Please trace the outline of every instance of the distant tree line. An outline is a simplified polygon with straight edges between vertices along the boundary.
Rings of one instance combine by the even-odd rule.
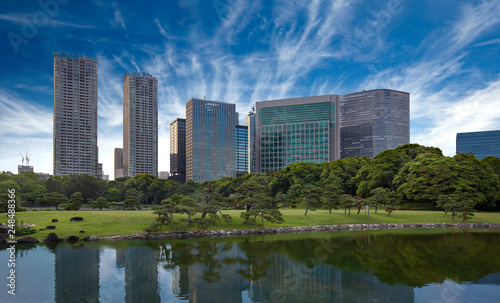
[[[408,144],[381,153],[373,158],[348,158],[320,164],[310,163],[296,163],[282,170],[265,174],[252,173],[236,178],[227,177],[214,181],[208,181],[201,184],[189,181],[182,185],[176,182],[150,175],[141,175],[119,178],[113,181],[106,181],[87,175],[56,176],[42,181],[35,173],[27,172],[9,176],[4,173],[0,175],[0,192],[3,196],[7,189],[14,188],[21,207],[57,207],[61,205],[68,209],[78,209],[83,203],[92,204],[99,209],[110,207],[108,203],[122,203],[124,208],[134,209],[142,205],[161,205],[164,209],[177,207],[179,212],[182,202],[187,205],[182,212],[189,213],[188,208],[194,209],[204,218],[220,209],[239,208],[247,211],[244,217],[250,224],[267,219],[280,221],[279,215],[269,210],[304,205],[306,216],[308,211],[318,208],[329,209],[341,208],[350,213],[352,209],[359,213],[363,206],[369,205],[376,211],[381,207],[390,215],[398,203],[433,208],[440,208],[458,216],[464,207],[470,210],[500,211],[500,158],[490,157],[478,160],[471,154],[459,154],[453,157],[444,156],[439,148],[422,146],[417,144]],[[1,198],[0,211],[5,211],[6,199]]]

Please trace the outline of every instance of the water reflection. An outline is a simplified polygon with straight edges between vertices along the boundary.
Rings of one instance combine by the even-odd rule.
[[[496,257],[500,247],[500,233],[482,232],[457,233],[448,231],[413,232],[388,232],[323,233],[304,235],[289,235],[210,239],[154,241],[126,241],[111,243],[80,243],[72,245],[65,243],[54,246],[18,246],[16,261],[17,291],[15,298],[9,295],[5,286],[0,287],[0,302],[7,302],[264,302],[497,302],[500,297],[500,259]],[[8,251],[0,247],[0,273],[7,273]]]

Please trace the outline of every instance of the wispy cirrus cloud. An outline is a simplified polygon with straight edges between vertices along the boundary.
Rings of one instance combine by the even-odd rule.
[[[31,100],[27,100],[15,94],[4,89],[0,89],[0,129],[3,129],[0,133],[0,153],[3,157],[0,161],[0,168],[11,167],[13,163],[21,164],[20,152],[30,151],[33,155],[30,164],[35,166],[36,171],[48,172],[52,172],[52,117],[52,109],[38,104]],[[12,172],[17,173],[17,171]]]
[[[31,24],[33,19],[34,14],[0,14],[0,20],[6,21],[20,25]],[[56,27],[68,27],[86,29],[92,29],[96,27],[90,25],[84,24],[79,24],[71,22],[66,21],[62,21],[50,18],[44,19],[45,23],[46,21],[46,25]]]
[[[500,16],[497,12],[500,8],[500,1],[493,0],[480,2],[476,7],[469,3],[465,4],[461,7],[461,13],[450,26],[435,31],[428,36],[421,44],[418,51],[423,54],[420,59],[408,64],[402,64],[398,66],[378,71],[367,77],[359,88],[371,88],[386,87],[411,92],[411,119],[417,127],[412,128],[412,142],[442,147],[445,154],[451,155],[455,154],[455,138],[457,132],[485,130],[498,127],[498,120],[500,112],[494,108],[500,108],[500,95],[497,95],[500,75],[495,76],[495,80],[483,84],[481,89],[467,87],[468,71],[463,68],[468,55],[468,47],[486,32],[500,23]],[[449,80],[457,77],[463,79],[460,86],[450,84]]]

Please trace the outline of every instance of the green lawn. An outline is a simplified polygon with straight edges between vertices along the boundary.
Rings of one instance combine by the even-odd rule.
[[[118,235],[130,235],[144,232],[143,228],[147,227],[157,216],[150,211],[42,211],[36,212],[32,211],[16,213],[16,221],[32,224],[36,224],[39,229],[51,225],[57,226],[55,230],[46,230],[30,235],[39,239],[46,238],[50,232],[55,232],[59,237],[64,238],[73,235],[81,237],[95,235],[102,237]],[[280,226],[285,227],[298,226],[344,224],[375,223],[434,223],[461,222],[460,217],[452,221],[450,215],[446,215],[442,212],[432,211],[394,211],[389,218],[386,212],[380,211],[375,215],[372,209],[369,218],[364,216],[363,211],[358,215],[351,209],[351,215],[345,214],[343,210],[336,210],[330,215],[327,210],[310,211],[306,217],[303,209],[288,209],[283,211],[285,221],[282,225],[264,222],[264,228]],[[215,229],[238,229],[257,228],[261,227],[243,225],[240,216],[241,210],[222,211],[233,216],[233,222],[230,226],[221,222]],[[474,217],[467,222],[477,222],[500,223],[500,213],[476,213]],[[82,216],[85,221],[71,222],[70,217]],[[0,222],[8,223],[5,216]],[[175,215],[175,219],[181,219],[182,215]],[[58,219],[59,222],[52,223],[51,219]],[[78,232],[84,230],[83,234]]]

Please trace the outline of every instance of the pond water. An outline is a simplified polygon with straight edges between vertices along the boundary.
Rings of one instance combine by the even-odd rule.
[[[429,302],[433,303],[464,302],[500,302],[500,232],[436,230],[400,230],[396,231],[344,232],[283,235],[273,235],[210,239],[194,239],[151,241],[129,241],[28,246],[17,245],[15,265],[16,285],[15,297],[7,293],[9,252],[6,246],[0,246],[0,272],[3,282],[0,288],[0,302],[201,302]]]

